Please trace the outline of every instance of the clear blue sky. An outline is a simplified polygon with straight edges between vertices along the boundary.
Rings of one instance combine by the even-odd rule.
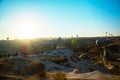
[[[84,37],[99,36],[103,36],[105,33],[106,32],[110,33],[116,36],[120,36],[120,0],[0,0],[0,36],[1,38],[5,38],[8,36],[12,38],[19,38],[17,34],[18,34],[19,30],[19,27],[22,27],[18,24],[23,24],[24,16],[29,15],[30,19],[33,19],[33,22],[37,20],[38,22],[36,23],[37,25],[39,23],[39,26],[34,25],[36,24],[35,23],[32,26],[35,26],[35,27],[33,28],[37,28],[37,31],[34,37],[47,37],[51,36],[52,37],[67,36],[67,37],[79,35],[79,37],[82,36],[80,37],[86,36]],[[21,23],[16,23],[19,21],[18,18],[22,18]],[[25,23],[31,25],[31,23],[33,23],[29,21]],[[25,31],[27,32],[29,29]],[[32,34],[28,34],[26,35],[30,35]],[[18,29],[18,30],[16,29],[17,27]],[[12,25],[15,24],[17,25]]]

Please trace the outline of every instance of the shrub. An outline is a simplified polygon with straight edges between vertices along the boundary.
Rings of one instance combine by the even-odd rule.
[[[42,63],[38,62],[32,62],[28,64],[27,67],[27,73],[31,75],[37,74],[38,72],[43,71],[44,71],[45,67],[46,66]]]

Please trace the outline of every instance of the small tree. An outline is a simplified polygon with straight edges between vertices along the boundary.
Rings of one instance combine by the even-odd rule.
[[[8,40],[9,40],[9,37],[5,38]]]
[[[78,43],[76,39],[72,39],[72,45],[73,47],[77,46]]]

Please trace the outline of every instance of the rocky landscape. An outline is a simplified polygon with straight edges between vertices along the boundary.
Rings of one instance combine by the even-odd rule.
[[[72,50],[67,49],[63,49],[61,50],[55,50],[47,51],[41,54],[41,53],[33,55],[29,55],[27,58],[20,56],[13,56],[9,58],[6,58],[0,59],[0,76],[2,80],[11,80],[22,79],[20,80],[28,79],[28,80],[32,77],[36,78],[35,75],[38,77],[37,75],[41,73],[39,72],[45,72],[42,75],[42,77],[46,76],[45,71],[46,73],[48,72],[52,74],[54,74],[56,72],[63,72],[65,75],[66,79],[100,79],[104,77],[104,78],[108,80],[114,78],[120,79],[120,77],[118,74],[117,76],[113,75],[114,73],[110,72],[112,71],[108,69],[103,65],[101,65],[93,64],[92,59],[91,62],[89,58],[89,60],[84,60],[79,58],[79,56],[75,55]],[[45,79],[47,80],[51,77],[47,77]],[[116,69],[120,69],[120,65],[119,67]]]

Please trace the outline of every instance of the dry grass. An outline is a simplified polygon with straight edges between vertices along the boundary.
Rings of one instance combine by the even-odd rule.
[[[42,71],[38,73],[39,78],[40,77],[44,77],[43,78],[47,77],[48,72],[44,71]]]
[[[120,78],[113,78],[110,80],[120,80]]]
[[[63,72],[57,72],[55,73],[50,73],[47,75],[49,78],[49,80],[67,80],[65,77],[65,73]]]
[[[114,75],[120,75],[120,63],[117,62],[116,64],[118,65],[114,66],[114,68],[109,71]]]

